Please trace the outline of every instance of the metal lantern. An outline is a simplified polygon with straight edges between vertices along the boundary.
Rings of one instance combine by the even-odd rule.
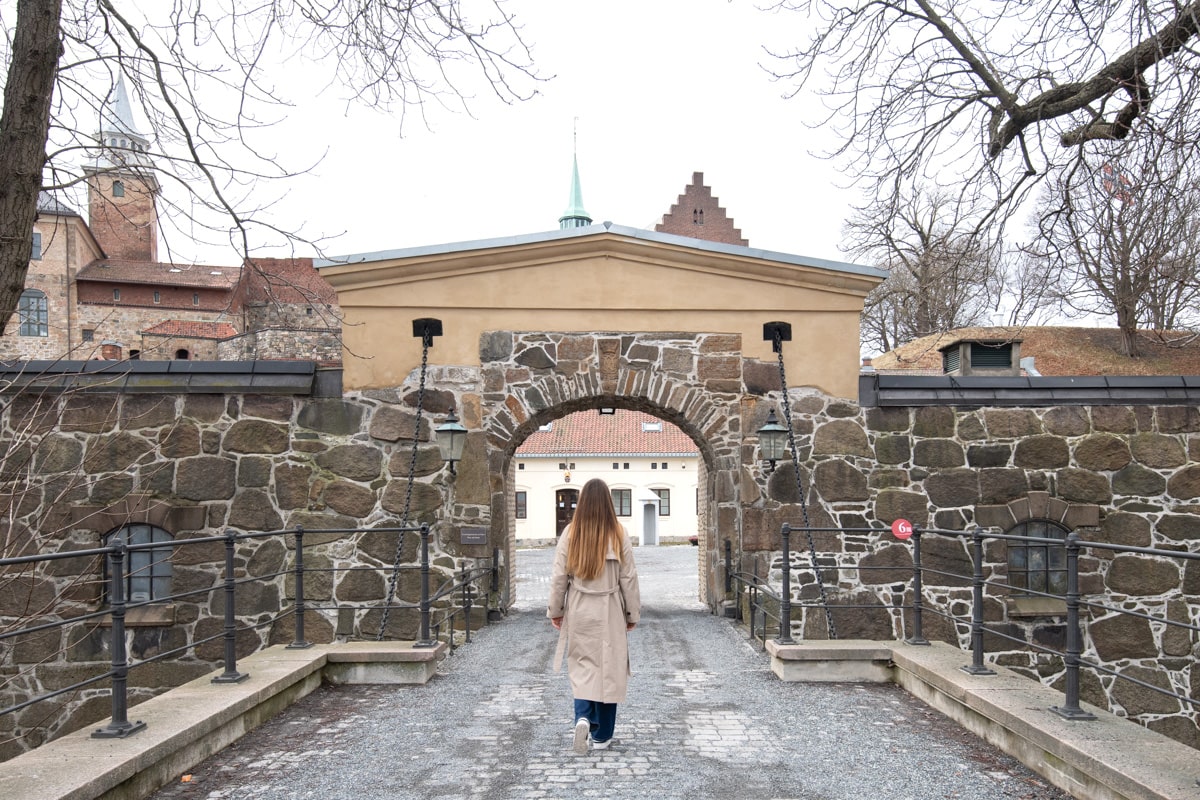
[[[467,429],[460,424],[453,410],[451,410],[445,421],[434,430],[441,457],[449,464],[451,474],[455,474],[455,463],[461,460],[467,435]]]
[[[761,458],[770,463],[770,470],[773,470],[777,461],[783,460],[788,447],[788,429],[779,423],[776,417],[774,409],[771,409],[766,422],[758,431]]]

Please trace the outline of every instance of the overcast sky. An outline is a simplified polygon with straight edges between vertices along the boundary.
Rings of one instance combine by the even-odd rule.
[[[285,128],[299,132],[310,154],[327,145],[330,151],[313,172],[289,183],[289,195],[276,211],[281,222],[305,220],[309,234],[343,234],[325,248],[334,255],[551,231],[567,206],[574,128],[585,207],[595,221],[652,229],[698,170],[753,247],[836,260],[850,260],[838,250],[841,225],[856,195],[844,189],[833,166],[809,154],[828,145],[802,123],[819,115],[810,101],[782,99],[788,87],[773,81],[763,67],[770,60],[762,47],[803,41],[805,22],[798,14],[769,14],[745,0],[608,0],[604,5],[571,0],[511,0],[540,74],[553,77],[533,100],[505,107],[477,83],[473,115],[431,108],[428,130],[410,116],[401,137],[395,120],[363,108],[347,110],[334,94],[298,100]]]

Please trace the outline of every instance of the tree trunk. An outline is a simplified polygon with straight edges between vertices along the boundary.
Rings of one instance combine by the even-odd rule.
[[[52,98],[57,66],[62,49],[60,34],[61,0],[18,0],[17,20],[4,92],[4,104],[0,122],[0,230],[0,333],[5,329],[23,291],[31,254],[33,226],[36,218],[38,196],[41,189]]]

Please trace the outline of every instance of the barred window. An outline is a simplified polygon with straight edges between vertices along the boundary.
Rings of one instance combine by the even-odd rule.
[[[133,603],[166,599],[170,596],[172,580],[171,546],[132,550],[128,554],[125,577],[126,601]],[[114,545],[122,541],[128,546],[144,545],[161,543],[167,544],[173,541],[171,534],[160,528],[146,524],[130,524],[108,534],[105,545]],[[105,558],[105,582],[107,586],[109,564]]]
[[[1006,532],[1012,535],[1054,540],[1060,543],[1040,542],[1008,541],[1007,553],[1009,585],[1021,595],[1042,594],[1065,595],[1067,574],[1065,539],[1069,533],[1068,529],[1056,523],[1045,520],[1030,520],[1012,528]]]

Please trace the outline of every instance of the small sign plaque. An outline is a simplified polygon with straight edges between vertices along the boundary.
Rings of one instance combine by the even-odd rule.
[[[892,533],[897,539],[906,540],[912,536],[913,532],[913,527],[912,523],[904,519],[897,519],[892,524]]]
[[[460,529],[460,544],[465,545],[486,545],[488,542],[488,529],[481,526],[465,527]]]

